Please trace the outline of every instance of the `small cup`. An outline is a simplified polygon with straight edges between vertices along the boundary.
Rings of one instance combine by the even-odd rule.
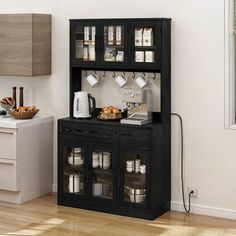
[[[140,172],[141,174],[145,174],[146,172],[146,165],[140,165]]]
[[[99,80],[97,75],[90,75],[86,78],[87,80],[87,82],[91,85],[89,86],[94,87],[97,83],[98,85]]]
[[[120,75],[114,79],[117,84],[122,88],[123,87],[127,84],[127,78],[121,75]]]
[[[137,77],[135,81],[135,82],[142,90],[147,84],[147,79],[141,76],[139,77]]]

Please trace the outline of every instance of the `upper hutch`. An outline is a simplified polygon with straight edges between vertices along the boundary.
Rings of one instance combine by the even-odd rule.
[[[133,19],[77,19],[70,20],[70,114],[68,118],[58,120],[58,204],[143,218],[153,219],[170,209],[171,192],[170,194],[171,126],[170,117],[171,109],[171,19],[163,18]],[[90,119],[73,119],[73,104],[74,92],[82,90],[82,74],[83,70],[110,71],[141,72],[160,73],[161,77],[160,90],[160,98],[153,99],[160,99],[161,112],[153,112],[153,122],[142,126],[129,125],[118,122],[102,121],[97,121],[96,114]],[[135,166],[132,171],[127,167],[128,163]],[[136,167],[145,166],[146,170],[142,171]]]

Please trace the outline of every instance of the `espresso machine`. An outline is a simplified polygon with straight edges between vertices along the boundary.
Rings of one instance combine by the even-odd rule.
[[[121,119],[120,123],[126,124],[141,125],[149,123],[153,122],[152,121],[152,112],[150,111],[151,101],[151,92],[150,90],[146,90],[128,89],[128,88],[122,90],[122,100],[125,104],[125,108],[127,109],[127,118]]]

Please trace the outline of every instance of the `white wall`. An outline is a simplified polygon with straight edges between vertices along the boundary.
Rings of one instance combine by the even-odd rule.
[[[236,164],[236,131],[224,130],[224,0],[200,0],[196,1],[182,0],[148,0],[144,2],[140,0],[121,0],[115,4],[108,0],[90,0],[84,1],[68,0],[34,0],[0,0],[0,13],[15,13],[20,12],[49,13],[53,14],[52,66],[53,65],[52,75],[47,77],[34,78],[0,77],[0,98],[11,94],[11,86],[16,85],[26,86],[29,95],[28,102],[33,102],[40,107],[41,112],[52,112],[56,118],[68,115],[68,98],[69,38],[69,18],[151,17],[169,17],[173,18],[172,31],[172,111],[181,114],[184,121],[186,172],[186,185],[197,186],[199,195],[193,202],[197,206],[193,208],[200,213],[202,208],[210,215],[215,209],[215,214],[222,213],[231,213],[227,209],[231,210],[232,217],[236,217],[236,191],[235,184],[236,174],[235,170]],[[177,209],[178,203],[182,201],[180,180],[179,135],[179,127],[177,118],[173,118],[172,139],[172,196],[173,206]],[[54,180],[56,184],[56,134],[55,130]]]

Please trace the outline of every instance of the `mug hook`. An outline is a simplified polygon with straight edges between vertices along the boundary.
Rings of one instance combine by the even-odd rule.
[[[135,76],[135,72],[134,71],[132,77],[134,80]]]
[[[106,78],[106,73],[107,72],[103,71],[103,78]]]
[[[152,73],[154,74],[153,80],[157,79],[156,78],[156,73]]]

